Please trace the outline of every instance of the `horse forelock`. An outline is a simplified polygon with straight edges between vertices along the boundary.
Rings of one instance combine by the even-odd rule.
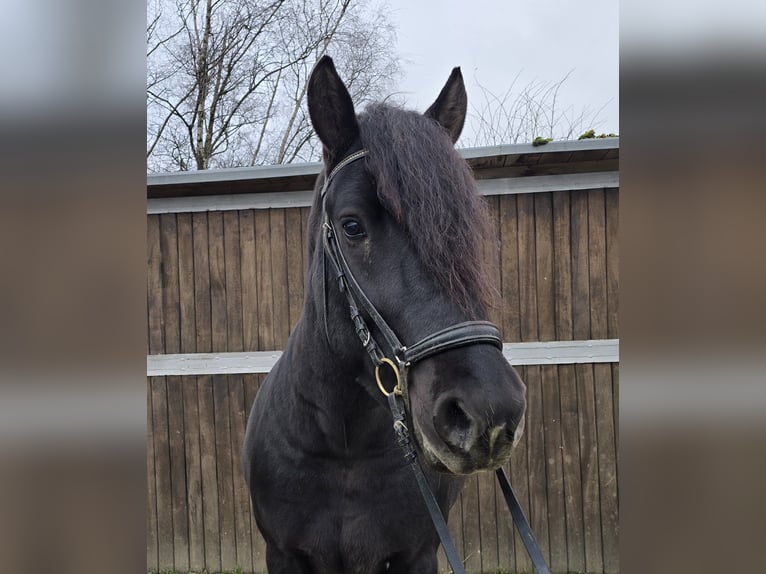
[[[459,306],[470,315],[476,314],[477,304],[491,305],[492,291],[485,267],[482,245],[489,228],[489,219],[486,205],[478,193],[471,169],[454,147],[447,132],[434,121],[420,114],[383,104],[373,104],[359,118],[362,145],[370,151],[365,160],[368,171],[375,181],[379,201],[404,229],[424,267]]]

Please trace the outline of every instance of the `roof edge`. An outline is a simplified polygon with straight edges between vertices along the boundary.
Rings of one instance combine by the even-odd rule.
[[[296,177],[317,175],[321,169],[321,162],[260,166],[151,174],[147,175],[147,187],[155,188],[167,186],[204,184],[209,183],[241,181]],[[458,152],[470,163],[474,160],[485,158],[503,156],[521,156],[527,154],[538,154],[619,149],[619,137],[563,141],[554,141],[538,147],[528,143],[465,148],[459,148]]]

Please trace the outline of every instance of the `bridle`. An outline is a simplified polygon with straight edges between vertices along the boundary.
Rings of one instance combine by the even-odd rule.
[[[348,156],[338,163],[325,180],[321,193],[323,220],[323,239],[325,255],[333,262],[340,290],[346,295],[356,333],[375,367],[375,377],[379,388],[386,397],[392,394],[403,397],[409,407],[408,384],[408,371],[412,364],[437,354],[454,348],[472,344],[490,344],[502,351],[503,346],[501,336],[496,326],[487,321],[468,321],[459,323],[437,331],[408,346],[403,344],[366,295],[354,276],[339,244],[338,237],[325,205],[327,191],[334,177],[346,166],[368,155],[368,150],[360,150]],[[384,365],[393,371],[397,384],[391,391],[386,390],[380,375],[380,370]],[[373,336],[362,314],[362,309],[376,326],[386,345],[388,353],[383,353],[380,346]]]
[[[417,454],[409,433],[406,414],[410,407],[408,384],[408,373],[412,364],[437,354],[462,346],[487,343],[502,351],[503,345],[499,330],[489,321],[468,321],[455,324],[430,334],[410,346],[403,344],[366,295],[354,276],[340,246],[337,233],[326,208],[327,192],[335,176],[346,166],[368,155],[368,150],[364,149],[352,153],[339,162],[325,178],[320,194],[322,217],[323,257],[329,258],[333,265],[340,291],[345,294],[355,331],[375,368],[375,378],[379,389],[387,399],[394,421],[394,429],[397,441],[413,471],[454,574],[464,574],[464,569],[449,534],[446,523],[428,482],[417,460]],[[539,574],[549,574],[549,570],[502,467],[495,471],[522,539]],[[384,365],[394,373],[396,384],[389,392],[382,383],[380,370]],[[384,353],[369,329],[362,310],[374,324],[385,342],[388,352]],[[327,330],[327,295],[326,284],[323,288],[325,330]]]

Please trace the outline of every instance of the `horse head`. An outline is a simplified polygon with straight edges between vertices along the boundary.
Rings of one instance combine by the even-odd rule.
[[[386,399],[374,383],[374,370],[348,312],[350,306],[338,285],[336,269],[326,263],[322,236],[329,228],[356,285],[405,347],[457,324],[485,321],[491,293],[483,262],[483,233],[487,230],[486,208],[478,193],[469,167],[454,147],[464,124],[467,100],[460,69],[455,67],[436,100],[423,115],[384,104],[371,105],[357,117],[350,94],[328,56],[316,64],[309,81],[307,96],[311,122],[322,144],[325,169],[323,195],[317,194],[312,214],[310,290],[323,323],[328,345],[337,361],[359,373],[355,379],[383,403]],[[416,440],[427,464],[433,469],[460,475],[496,468],[506,462],[523,429],[526,387],[496,345],[473,341],[451,347],[406,366],[406,400]],[[362,304],[359,313],[373,341],[379,341],[381,354],[388,357],[385,332]]]

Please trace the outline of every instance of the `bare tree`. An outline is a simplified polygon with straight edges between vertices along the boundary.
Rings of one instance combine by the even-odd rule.
[[[392,50],[394,31],[381,7],[367,1],[335,0],[155,0],[148,17],[147,114],[148,118],[147,159],[149,170],[196,169],[287,162],[317,158],[316,146],[305,109],[306,84],[312,65],[325,53],[330,51],[357,101],[365,101],[387,92],[399,69]]]
[[[600,123],[598,117],[605,104],[595,111],[587,107],[576,111],[572,106],[562,107],[559,95],[560,90],[572,73],[572,70],[557,82],[534,81],[521,88],[516,88],[521,72],[515,77],[506,91],[500,95],[493,93],[475,79],[482,92],[483,100],[477,105],[472,105],[473,111],[469,115],[467,132],[461,144],[468,146],[482,146],[512,143],[531,143],[537,138],[548,138],[560,140],[576,139],[585,129],[598,127]]]

